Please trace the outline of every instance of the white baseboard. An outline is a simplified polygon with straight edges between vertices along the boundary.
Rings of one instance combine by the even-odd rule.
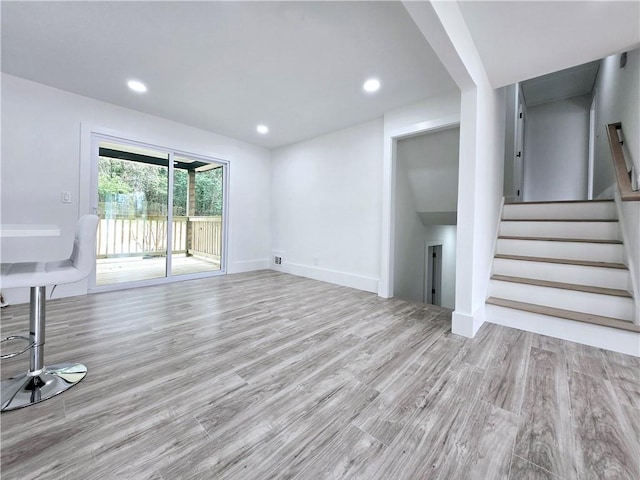
[[[485,321],[485,307],[484,305],[476,311],[473,315],[462,313],[458,311],[454,311],[452,315],[452,333],[470,338],[474,337],[479,329]]]
[[[268,257],[263,259],[250,260],[231,262],[226,272],[230,274],[236,273],[240,273],[259,270],[268,269],[270,268],[270,263]]]
[[[378,289],[379,279],[375,278],[320,268],[315,266],[310,266],[292,263],[284,263],[276,268],[272,265],[270,266],[273,270],[314,279],[374,293],[378,294]]]
[[[634,356],[640,357],[640,334],[628,331],[611,328],[598,325],[579,322],[527,312],[515,310],[494,305],[486,305],[486,321],[492,323],[570,341]]]

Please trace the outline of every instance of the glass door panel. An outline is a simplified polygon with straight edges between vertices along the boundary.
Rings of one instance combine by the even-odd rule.
[[[96,285],[100,286],[162,278],[167,276],[168,202],[169,157],[167,153],[101,141],[99,145],[98,168],[98,216]]]
[[[175,155],[173,166],[173,237],[171,275],[180,275],[218,271],[222,270],[223,248],[223,231],[224,165],[199,159]]]
[[[225,200],[228,162],[185,154],[166,149],[95,135],[94,146],[98,150],[93,163],[94,208],[99,216],[99,221],[96,245],[97,253],[95,280],[91,280],[91,288],[101,289],[125,288],[133,282],[134,286],[168,282],[174,279],[197,278],[225,273],[226,209]]]

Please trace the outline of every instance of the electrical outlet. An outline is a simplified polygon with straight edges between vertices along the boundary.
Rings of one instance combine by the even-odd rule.
[[[282,257],[278,256],[275,256],[274,259],[274,263],[277,265],[281,265],[282,263]]]
[[[72,197],[71,192],[61,192],[61,203],[71,203],[72,201]]]

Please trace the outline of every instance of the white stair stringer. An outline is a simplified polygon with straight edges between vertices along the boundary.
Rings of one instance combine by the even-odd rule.
[[[526,303],[534,304],[589,314],[590,313],[601,316],[605,316],[632,322],[634,313],[634,302],[632,297],[625,297],[557,288],[533,285],[490,279],[489,296]]]
[[[486,304],[486,321],[501,325],[583,344],[634,356],[640,357],[640,333],[623,330],[594,324],[584,323],[557,317],[539,314],[495,305]]]
[[[630,275],[628,269],[588,265],[555,263],[546,261],[538,261],[503,258],[496,257],[493,262],[493,274],[505,275],[516,277],[524,277],[532,279],[543,280],[573,284],[577,284],[624,290],[628,289],[630,282]]]

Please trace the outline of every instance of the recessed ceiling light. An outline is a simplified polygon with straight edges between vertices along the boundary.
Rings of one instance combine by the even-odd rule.
[[[269,128],[265,125],[258,125],[256,129],[258,133],[262,134],[266,134],[269,132]]]
[[[374,78],[370,79],[368,79],[363,85],[363,89],[367,92],[371,93],[375,92],[379,89],[381,85],[379,80]]]
[[[127,83],[128,87],[132,90],[138,93],[144,93],[148,90],[145,84],[139,81],[135,80],[129,80]]]

